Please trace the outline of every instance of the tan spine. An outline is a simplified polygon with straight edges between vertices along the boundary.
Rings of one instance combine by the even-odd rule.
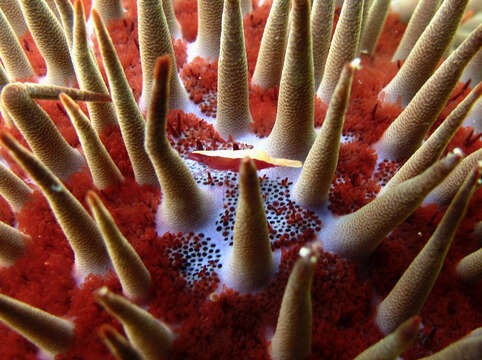
[[[56,8],[58,9],[63,30],[70,50],[72,50],[73,33],[74,15],[74,9],[70,0],[55,0]],[[75,64],[73,64],[73,65],[75,69]],[[71,60],[74,61],[74,59]]]
[[[290,17],[290,26],[287,49],[281,78],[275,124],[267,140],[267,149],[271,156],[299,160],[305,159],[316,137],[314,129],[314,77],[310,17],[310,2],[306,0],[293,0],[293,5]]]
[[[328,197],[328,193],[335,173],[337,164],[341,137],[345,114],[347,108],[350,95],[354,71],[353,65],[346,65],[341,74],[338,84],[332,97],[329,106],[323,125],[304,163],[300,175],[297,180],[293,189],[293,196],[297,203],[303,206],[310,207],[319,207],[325,203]]]
[[[413,48],[415,44],[435,14],[440,4],[441,0],[420,0],[417,5],[409,21],[405,31],[394,55],[391,61],[405,60]]]
[[[240,0],[240,4],[243,18],[247,13],[248,13],[252,11],[252,0]]]
[[[408,318],[420,312],[433,287],[442,267],[458,226],[465,214],[471,197],[480,181],[480,167],[472,171],[467,177],[448,208],[434,233],[400,278],[397,283],[384,300],[377,306],[376,322],[383,332],[388,333],[392,331]]]
[[[239,0],[225,0],[222,19],[221,45],[218,67],[218,72],[217,115],[215,125],[216,130],[224,137],[231,135],[235,137],[248,132],[250,128],[251,116],[249,104],[248,72],[243,27],[243,22]]]
[[[124,14],[124,10],[122,6],[122,0],[93,0],[93,4],[92,9],[98,11],[104,21],[107,22],[110,20],[123,18]]]
[[[243,293],[260,289],[269,283],[274,273],[274,264],[269,237],[268,228],[258,176],[254,162],[249,158],[244,158],[241,162],[239,173],[239,194],[233,233],[233,246],[232,253],[227,265],[226,274],[228,285]]]
[[[314,69],[315,85],[315,89],[319,89],[318,88],[323,76],[331,41],[335,6],[335,0],[314,0],[312,7],[311,22],[312,32],[313,54]]]
[[[120,281],[124,295],[135,302],[145,302],[149,296],[151,284],[151,275],[134,249],[120,231],[111,215],[105,207],[101,200],[93,191],[89,191],[87,197],[87,201],[99,228],[103,236],[104,241],[116,273]]]
[[[385,191],[392,187],[397,185],[419,174],[434,163],[441,155],[461,125],[474,104],[482,93],[482,83],[475,87],[468,96],[455,108],[438,128],[408,160],[404,164],[390,180],[385,186],[383,190]]]
[[[0,56],[8,74],[11,79],[24,79],[34,74],[32,68],[23,49],[7,19],[2,11],[0,9]]]
[[[157,179],[152,165],[144,149],[144,137],[145,127],[144,120],[137,104],[127,80],[111,39],[103,22],[98,12],[94,8],[92,15],[102,57],[106,71],[114,105],[117,115],[122,137],[130,159],[136,181],[141,185],[146,184],[157,185]]]
[[[27,243],[31,238],[30,236],[22,233],[15,228],[7,224],[0,222],[0,267],[8,267],[14,264],[16,260],[24,254]]]
[[[0,163],[0,195],[6,199],[11,206],[15,212],[20,212],[24,204],[30,197],[33,191],[27,184],[9,169],[2,163]]]
[[[192,174],[177,152],[173,149],[168,140],[166,131],[169,91],[169,81],[171,69],[170,57],[164,56],[158,60],[153,87],[151,103],[147,115],[145,148],[154,166],[163,196],[161,205],[158,215],[163,223],[177,230],[191,230],[196,226],[204,223],[208,215],[208,199],[198,186]]]
[[[3,12],[14,30],[17,37],[24,36],[28,29],[24,19],[20,5],[18,0],[2,0],[0,3],[0,8]]]
[[[482,148],[465,157],[449,176],[429,194],[426,200],[428,202],[434,202],[441,206],[447,205],[450,202],[457,191],[462,184],[465,178],[470,171],[482,161]]]
[[[401,97],[402,106],[407,106],[415,95],[435,70],[444,53],[449,46],[464,13],[468,0],[444,0],[437,12],[414,46],[403,65],[395,76],[390,82],[382,91],[384,94],[384,100],[390,102],[396,102],[399,97]]]
[[[182,34],[180,25],[177,19],[174,11],[173,2],[174,0],[162,0],[162,5],[167,22],[170,34],[174,39],[182,38]]]
[[[482,357],[482,335],[477,336],[467,336],[455,342],[438,352],[427,357],[422,358],[419,360],[461,360],[459,359],[468,360],[480,360]]]
[[[344,65],[354,59],[357,54],[360,35],[362,11],[364,0],[345,0],[343,5],[337,26],[335,30],[329,51],[321,83],[317,90],[317,96],[326,104],[328,104],[335,88]]]
[[[302,360],[306,358],[311,351],[312,327],[312,314],[311,291],[312,282],[317,260],[311,249],[303,248],[299,251],[301,256],[296,262],[290,275],[285,289],[279,314],[275,333],[271,343],[271,356],[273,360]]]
[[[416,151],[421,144],[425,136],[445,105],[449,97],[456,85],[465,66],[480,48],[482,45],[482,25],[480,25],[450,56],[425,83],[402,113],[393,121],[376,145],[377,149],[382,151],[385,156],[394,159],[407,159]]]
[[[104,323],[101,327],[98,333],[101,339],[108,348],[116,360],[145,360],[145,358],[129,343],[127,339],[123,336],[113,327]]]
[[[75,78],[73,66],[70,57],[68,45],[62,28],[57,19],[46,3],[43,1],[19,0],[22,8],[22,11],[32,35],[47,65],[47,81],[52,84],[63,85],[70,82]]]
[[[10,81],[10,80],[7,73],[2,64],[0,64],[0,90],[2,90]],[[9,120],[7,119],[6,119],[7,121]]]
[[[223,0],[197,0],[198,10],[198,31],[196,40],[189,49],[191,58],[198,56],[205,58],[210,58],[213,60],[219,56],[222,21],[223,5]]]
[[[76,0],[73,26],[73,38],[72,53],[75,70],[79,85],[82,89],[92,91],[98,93],[102,93],[109,94],[108,90],[105,84],[89,45],[87,32],[86,28],[84,10],[82,1]],[[88,103],[87,105],[91,122],[93,127],[99,134],[108,127],[117,124],[114,106],[112,103]]]
[[[407,349],[411,346],[416,339],[419,332],[420,320],[420,316],[413,316],[401,324],[398,328],[375,344],[371,346],[366,350],[357,356],[354,360],[396,360]]]
[[[464,282],[471,283],[476,283],[482,279],[482,247],[480,249],[464,257],[457,265],[456,270],[457,274]]]
[[[421,174],[391,189],[353,213],[342,217],[339,221],[327,234],[325,239],[331,243],[330,250],[334,251],[345,257],[357,260],[367,259],[373,251],[377,248],[386,235],[407,218],[422,202],[425,196],[447,176],[457,164],[462,156],[458,153],[453,153],[438,162]]]
[[[472,84],[477,84],[482,81],[482,49],[477,52],[477,53],[468,64],[465,69],[460,79],[464,83],[470,79]],[[482,18],[482,11],[481,13],[481,20]]]
[[[124,179],[120,171],[113,161],[97,134],[90,124],[89,120],[83,113],[80,108],[71,98],[64,94],[60,94],[60,99],[66,110],[74,126],[87,161],[88,167],[92,176],[94,185],[101,190],[118,183],[122,182]]]
[[[291,0],[275,0],[272,5],[263,34],[256,64],[254,72],[251,80],[252,84],[257,85],[264,89],[268,89],[278,85],[280,81],[286,48],[288,28],[288,22]]]
[[[0,320],[43,350],[53,355],[61,353],[67,350],[74,337],[74,325],[69,321],[60,318],[5,295],[0,294]]]
[[[138,28],[141,63],[142,67],[142,82],[143,86],[142,91],[142,96],[140,102],[142,108],[146,108],[149,106],[157,57],[169,54],[174,69],[177,69],[176,61],[173,48],[167,20],[163,9],[161,0],[137,0],[138,22]],[[171,83],[169,105],[171,109],[181,109],[188,101],[187,94],[178,76],[177,71],[171,73],[170,85]]]
[[[91,273],[104,273],[110,264],[107,252],[104,246],[101,234],[87,212],[80,203],[68,190],[56,176],[33,155],[23,147],[12,137],[3,132],[0,136],[0,143],[7,148],[15,159],[37,184],[46,198],[73,251],[75,260],[74,267],[76,274],[82,278]]]
[[[110,292],[105,286],[95,292],[96,299],[108,312],[121,322],[129,340],[140,353],[144,356],[146,360],[153,360],[166,359],[173,340],[173,335],[168,326],[141,308],[133,304],[123,297]]]
[[[374,0],[370,7],[368,11],[366,20],[365,24],[363,28],[363,32],[360,41],[360,50],[369,54],[373,54],[375,51],[377,43],[382,31],[388,14],[388,10],[390,5],[391,0]]]
[[[66,179],[73,173],[79,170],[84,164],[84,160],[78,151],[71,147],[62,136],[46,112],[29,96],[29,92],[25,85],[18,83],[13,83],[5,87],[2,92],[1,99],[3,107],[5,108],[26,140],[33,152],[41,162],[62,179]]]

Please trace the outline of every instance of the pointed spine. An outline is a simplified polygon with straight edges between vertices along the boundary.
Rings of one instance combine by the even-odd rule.
[[[419,332],[420,322],[420,316],[413,316],[401,324],[398,328],[375,344],[371,346],[362,353],[357,356],[354,360],[397,360],[401,354],[413,344]]]
[[[337,252],[341,255],[355,260],[367,258],[378,246],[387,234],[407,218],[422,202],[425,196],[448,175],[461,159],[461,153],[453,153],[438,162],[421,174],[409,180],[386,192],[355,212],[341,218],[337,224],[327,233],[325,240],[330,242],[330,250]]]
[[[375,146],[388,157],[394,159],[406,159],[412,155],[421,144],[426,134],[442,110],[456,85],[459,78],[465,66],[480,48],[482,45],[482,25],[479,25],[471,34],[450,56],[425,83],[402,113],[393,121]]]
[[[66,179],[73,173],[79,170],[84,163],[82,156],[66,142],[48,115],[29,95],[25,85],[19,83],[15,83],[6,86],[2,92],[1,98],[2,104],[12,118],[26,140],[32,150],[42,163],[62,179]]]
[[[424,84],[436,68],[453,37],[464,13],[468,0],[444,0],[437,12],[414,46],[403,65],[395,76],[390,82],[382,91],[385,101],[394,102],[401,96],[402,106],[407,106],[415,95]]]
[[[33,191],[27,184],[9,169],[2,163],[0,161],[0,195],[5,198],[12,207],[15,212],[20,212],[24,204],[30,197]]]
[[[132,166],[136,181],[141,185],[146,184],[157,185],[157,181],[155,173],[151,163],[144,149],[144,137],[145,127],[144,120],[136,102],[123,70],[111,39],[103,22],[98,12],[94,8],[92,15],[102,57],[106,71],[114,104],[116,111],[123,140],[127,150]]]
[[[210,58],[213,60],[219,56],[222,21],[223,5],[223,0],[197,0],[198,10],[198,29],[197,38],[189,50],[190,54],[190,58],[194,58],[198,56],[205,58]]]
[[[305,248],[300,249],[300,259],[298,259],[289,277],[284,293],[275,333],[271,343],[271,356],[273,360],[304,360],[311,351],[312,327],[312,316],[311,287],[317,260],[311,249]]]
[[[96,10],[101,16],[104,22],[108,22],[110,20],[123,18],[124,14],[124,10],[122,6],[122,0],[93,0],[93,4],[92,8]]]
[[[0,9],[0,56],[10,78],[15,79],[26,79],[34,73],[25,53],[13,30],[3,12]]]
[[[73,27],[73,38],[72,53],[74,66],[79,85],[82,89],[100,93],[108,94],[108,90],[105,84],[89,45],[87,32],[86,28],[84,10],[82,1],[76,0]],[[117,124],[114,106],[112,103],[87,103],[90,119],[94,128],[99,134],[108,127]]]
[[[405,60],[413,48],[415,44],[435,14],[442,0],[420,0],[417,5],[409,21],[401,40],[392,59],[393,63],[398,60]]]
[[[175,39],[181,38],[182,36],[181,28],[174,11],[173,2],[175,0],[162,0],[162,5],[164,13],[165,14],[169,30],[171,36]]]
[[[457,264],[456,269],[457,274],[464,282],[471,283],[475,283],[479,282],[482,278],[482,248],[466,256]]]
[[[127,339],[118,332],[115,328],[109,325],[105,324],[101,326],[99,331],[99,335],[104,343],[109,349],[112,355],[118,360],[144,360],[145,358],[129,343]]]
[[[243,22],[239,0],[225,0],[222,19],[221,45],[218,67],[218,72],[217,115],[215,125],[216,130],[224,137],[232,136],[236,137],[249,131],[250,124],[252,120],[249,105],[248,71],[243,26]]]
[[[15,228],[7,224],[0,222],[0,267],[3,266],[7,267],[13,265],[18,258],[22,256],[25,252],[26,244],[30,240],[30,236],[22,233]]]
[[[68,348],[74,337],[73,331],[74,325],[68,321],[55,316],[17,300],[0,293],[0,320],[16,331],[43,350],[53,355],[64,352]]]
[[[139,45],[142,69],[142,82],[143,86],[142,91],[141,104],[141,108],[146,108],[150,102],[155,67],[157,58],[166,54],[170,56],[174,69],[177,69],[176,61],[173,48],[167,20],[162,5],[162,0],[137,0]],[[171,109],[179,109],[188,102],[187,94],[178,76],[177,71],[172,71],[170,81],[170,92],[169,105]]]
[[[1,144],[6,147],[15,159],[37,184],[46,198],[48,202],[74,253],[75,261],[74,267],[77,274],[83,277],[90,273],[104,273],[109,265],[109,260],[107,252],[104,246],[101,234],[87,212],[80,203],[67,189],[57,177],[34,156],[24,148],[12,137],[5,133],[1,133],[0,138]]]
[[[94,185],[101,190],[113,185],[117,184],[123,181],[124,179],[120,171],[113,161],[97,134],[90,124],[89,120],[83,113],[80,108],[71,98],[64,94],[60,94],[60,99],[66,110],[74,126],[86,158],[89,170],[92,176]]]
[[[312,7],[311,21],[312,31],[313,53],[315,89],[319,89],[318,88],[323,76],[331,41],[333,27],[335,4],[335,0],[314,0]]]
[[[74,10],[72,4],[70,0],[55,0],[55,4],[60,16],[61,24],[70,50],[72,50],[73,35],[74,21]],[[75,64],[73,64],[73,65],[75,69]]]
[[[63,30],[57,19],[46,3],[42,1],[19,0],[29,29],[47,65],[47,81],[54,84],[63,85],[69,82],[75,77],[67,43]]]
[[[480,174],[480,167],[470,173],[457,193],[432,236],[421,251],[412,262],[394,287],[387,296],[379,305],[377,309],[376,322],[383,332],[388,333],[392,331],[408,318],[420,312],[439,274],[460,222],[465,214],[471,197],[479,182]]]
[[[328,192],[332,182],[337,167],[342,130],[346,111],[350,95],[354,71],[353,65],[346,65],[340,77],[338,84],[332,97],[329,106],[323,125],[305,161],[300,175],[293,189],[293,196],[297,203],[303,206],[312,207],[318,207],[324,204],[328,197]]]
[[[291,12],[291,21],[287,48],[280,85],[276,119],[273,129],[267,140],[268,153],[273,156],[299,160],[304,160],[310,149],[315,139],[314,122],[314,86],[313,63],[310,17],[310,4],[308,0],[294,0]]]
[[[291,0],[275,0],[272,5],[263,34],[256,64],[252,79],[252,84],[257,85],[264,89],[268,89],[273,87],[279,85],[283,66],[287,40],[289,14],[290,10]]]
[[[16,36],[19,37],[24,36],[28,29],[18,0],[4,0],[0,2],[0,8],[3,12],[7,18],[12,27],[15,32]]]
[[[434,163],[441,155],[463,122],[473,105],[482,93],[482,84],[480,84],[470,92],[467,96],[447,117],[444,121],[437,129],[409,159],[405,163],[390,180],[384,187],[384,191],[419,174]]]
[[[95,292],[96,299],[109,313],[117,318],[121,322],[129,340],[142,355],[148,360],[153,360],[166,359],[173,340],[173,335],[169,327],[146,311],[133,304],[126,299],[109,291],[105,286]]]
[[[369,9],[367,13],[367,18],[363,30],[360,42],[360,50],[369,54],[374,54],[378,40],[380,36],[388,14],[389,7],[391,0],[374,0]]]
[[[169,88],[169,81],[171,69],[170,57],[164,56],[158,59],[153,87],[151,102],[147,115],[145,148],[154,166],[161,188],[163,196],[161,206],[158,214],[161,218],[161,221],[178,230],[192,230],[193,226],[199,225],[205,221],[207,216],[207,199],[196,183],[192,174],[179,155],[171,146],[167,137],[166,129],[168,108]]]
[[[326,104],[328,104],[335,88],[344,65],[354,59],[358,51],[358,47],[360,35],[363,4],[364,0],[345,0],[343,5],[338,23],[335,30],[329,51],[321,83],[317,90],[317,96]]]
[[[452,199],[459,188],[462,184],[465,178],[470,171],[482,161],[482,149],[479,149],[464,158],[461,162],[447,178],[430,193],[425,202],[434,202],[441,206],[447,205]]]
[[[233,250],[228,265],[227,274],[227,279],[228,285],[241,292],[247,292],[257,290],[268,284],[272,277],[274,272],[274,263],[269,238],[268,227],[259,182],[255,165],[253,161],[249,158],[244,158],[241,162],[239,174],[239,194],[233,233]]]
[[[440,351],[427,357],[422,358],[419,360],[461,360],[459,359],[468,360],[478,360],[482,358],[482,335],[477,336],[466,336],[459,340],[451,344]]]
[[[99,228],[102,233],[105,244],[116,273],[120,281],[124,295],[135,302],[145,302],[149,295],[151,283],[151,278],[150,274],[137,253],[120,231],[111,215],[105,207],[101,200],[93,191],[89,191],[87,197],[87,201]]]

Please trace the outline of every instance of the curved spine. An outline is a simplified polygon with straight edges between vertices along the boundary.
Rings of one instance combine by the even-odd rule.
[[[110,264],[107,252],[104,246],[101,234],[87,212],[80,203],[68,190],[57,177],[34,156],[16,141],[12,136],[5,133],[0,133],[0,143],[7,148],[14,158],[38,185],[48,202],[74,253],[74,265],[75,275],[79,275],[82,278],[91,273],[104,274]]]
[[[82,1],[76,0],[75,5],[73,25],[72,56],[75,70],[79,85],[82,89],[100,93],[109,94],[108,90],[105,84],[89,45],[87,32],[86,28],[84,10]],[[114,106],[112,103],[88,103],[87,106],[92,125],[99,134],[108,127],[117,124]]]
[[[480,166],[469,174],[449,206],[435,231],[424,247],[411,263],[392,290],[378,306],[375,318],[376,322],[383,332],[388,333],[392,331],[408,318],[420,312],[433,287],[442,267],[458,226],[465,214],[471,197],[480,182]]]
[[[480,84],[470,92],[466,97],[447,117],[444,121],[437,129],[423,144],[405,163],[390,180],[385,186],[383,190],[385,191],[390,188],[419,174],[434,163],[441,155],[461,125],[475,103],[482,93],[482,84]]]
[[[448,155],[421,174],[394,187],[353,213],[342,217],[322,239],[329,249],[351,259],[360,260],[367,258],[378,246],[387,234],[408,217],[422,202],[425,196],[450,173],[460,160],[461,154],[457,152]]]
[[[456,267],[456,271],[458,276],[465,282],[470,283],[476,283],[482,279],[482,247],[480,249],[466,256],[460,260]]]
[[[124,295],[128,298],[136,302],[145,302],[149,296],[151,284],[151,275],[134,249],[120,231],[111,215],[105,207],[101,200],[93,191],[89,191],[87,195],[87,201],[103,237],[104,241],[115,271],[120,281]]]
[[[418,40],[400,69],[395,76],[385,88],[380,92],[384,94],[384,101],[395,102],[400,96],[402,106],[407,106],[415,95],[433,73],[454,36],[465,10],[468,0],[444,0],[442,4]]]
[[[2,163],[0,161],[0,195],[7,200],[15,212],[20,212],[24,204],[30,197],[33,191],[26,183],[9,169]]]
[[[64,85],[71,82],[75,78],[73,66],[70,57],[68,45],[62,28],[57,19],[47,4],[43,1],[19,0],[21,5],[23,14],[34,39],[47,65],[47,72],[46,79],[48,83],[60,85]]]
[[[322,80],[317,90],[317,96],[326,104],[328,104],[335,88],[344,65],[354,59],[357,55],[361,28],[361,20],[364,0],[348,0],[344,1],[340,16],[335,30],[328,54]]]
[[[220,135],[227,138],[230,135],[237,137],[248,132],[252,121],[249,106],[249,97],[248,74],[247,62],[243,26],[243,22],[240,5],[240,0],[225,0],[223,11],[219,61],[218,65],[217,104],[217,113],[215,127]]]
[[[275,124],[267,140],[268,153],[272,156],[298,160],[304,160],[314,142],[316,135],[314,128],[314,83],[310,15],[311,6],[309,0],[293,0],[290,22],[290,28],[287,48],[280,85]]]
[[[268,89],[278,85],[281,77],[287,41],[288,26],[288,22],[291,0],[275,0],[272,5],[262,37],[254,72],[251,81],[252,84],[257,85],[264,89]]]
[[[312,327],[312,314],[311,289],[317,258],[311,249],[304,247],[300,251],[300,257],[296,262],[290,275],[284,292],[275,332],[271,344],[270,352],[273,360],[304,360],[311,351]]]
[[[318,88],[323,76],[329,50],[333,28],[335,4],[335,0],[314,0],[312,6],[311,20],[312,34],[313,54],[315,89],[319,89]]]
[[[482,25],[480,25],[471,34],[444,62],[422,87],[404,110],[391,124],[384,133],[382,137],[375,146],[384,153],[384,155],[393,159],[405,159],[411,156],[421,144],[426,134],[442,110],[456,85],[465,66],[482,46]]]
[[[74,325],[69,321],[60,318],[44,311],[31,306],[25,303],[0,293],[0,320],[43,350],[53,355],[61,353],[67,350],[74,336]]]
[[[409,21],[401,40],[392,59],[393,63],[398,60],[405,60],[413,48],[415,44],[435,14],[442,0],[420,0],[417,5]]]
[[[168,54],[170,56],[173,68],[177,69],[177,66],[166,16],[162,6],[163,0],[137,0],[138,22],[138,27],[140,54],[142,70],[142,95],[140,101],[140,105],[142,109],[149,107],[156,62],[158,57]],[[187,94],[178,76],[177,71],[172,71],[170,81],[170,90],[169,107],[172,109],[181,109],[188,101]]]
[[[241,161],[239,173],[239,194],[233,233],[233,250],[227,265],[226,274],[228,285],[243,293],[260,289],[270,282],[274,273],[274,264],[269,237],[267,221],[256,168],[253,160],[247,157]]]
[[[121,182],[125,179],[105,148],[97,134],[90,124],[89,120],[83,113],[80,108],[71,98],[64,94],[60,94],[60,99],[66,110],[70,119],[74,126],[80,142],[95,186],[101,190]]]
[[[324,204],[328,198],[328,193],[337,167],[340,143],[345,114],[347,108],[350,95],[354,71],[354,67],[350,64],[345,66],[341,74],[338,84],[332,97],[321,129],[303,165],[303,168],[297,180],[293,189],[293,196],[297,203],[303,206],[312,207],[318,207]]]
[[[446,347],[440,351],[434,354],[427,357],[422,358],[419,360],[461,360],[459,359],[468,360],[479,360],[482,356],[482,336],[467,336]]]
[[[130,302],[122,296],[114,294],[105,287],[97,290],[94,294],[98,303],[99,303],[112,315],[121,322],[129,340],[140,353],[144,356],[146,360],[153,360],[166,359],[173,340],[173,335],[169,327],[146,311]]]
[[[5,68],[8,74],[11,79],[23,79],[27,78],[33,74],[33,70],[27,57],[18,39],[3,12],[0,9],[0,57]]]
[[[106,71],[114,105],[123,140],[126,147],[133,170],[136,181],[141,185],[146,184],[157,185],[157,179],[151,162],[144,149],[144,139],[145,127],[144,120],[129,85],[109,34],[98,12],[94,8],[92,15],[102,57]]]
[[[3,222],[0,222],[0,267],[3,266],[8,267],[14,264],[17,259],[23,255],[24,255],[27,242],[31,239],[30,236],[23,233],[19,231],[15,228]]]

